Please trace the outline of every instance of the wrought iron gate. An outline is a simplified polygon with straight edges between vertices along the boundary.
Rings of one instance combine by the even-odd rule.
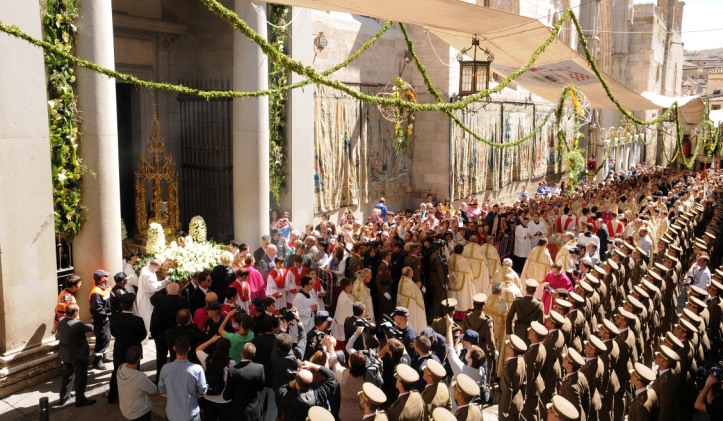
[[[232,99],[219,99],[207,100],[199,97],[187,95],[179,95],[181,127],[181,153],[180,214],[182,226],[187,226],[191,218],[196,215],[201,215],[206,222],[209,237],[221,243],[233,238],[233,195],[232,176],[233,169],[232,146]],[[179,81],[182,85],[208,90],[230,90],[230,81],[214,80]]]

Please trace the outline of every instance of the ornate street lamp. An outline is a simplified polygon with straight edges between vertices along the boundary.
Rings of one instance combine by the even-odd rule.
[[[494,54],[488,49],[480,47],[480,42],[478,37],[474,36],[471,46],[460,51],[457,55],[457,59],[460,65],[459,91],[457,95],[464,96],[474,94],[489,89],[490,69],[491,63],[494,59]],[[477,50],[487,55],[487,60],[483,61],[477,59]],[[470,49],[471,51],[472,60],[465,60],[465,56],[469,57]]]

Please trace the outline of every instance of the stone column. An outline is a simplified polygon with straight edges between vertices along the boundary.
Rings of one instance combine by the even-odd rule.
[[[88,294],[93,285],[93,272],[101,268],[111,273],[110,282],[112,286],[112,274],[122,270],[122,246],[120,222],[120,201],[117,120],[115,80],[86,69],[78,69],[78,81],[77,88],[83,135],[81,139],[80,154],[90,172],[83,178],[81,188],[82,202],[86,207],[87,220],[83,225],[73,244],[74,267],[83,280],[82,287],[77,295],[82,318],[88,319]],[[114,55],[112,9],[110,0],[81,0],[78,23],[77,55],[107,68],[114,68]]]
[[[55,262],[53,207],[45,68],[42,50],[3,33],[0,37],[0,50],[6,58],[0,72],[0,199],[0,307],[0,396],[7,396],[20,389],[55,376],[57,372],[47,372],[59,366],[57,355],[52,350],[53,311],[58,293]],[[12,0],[0,0],[0,21],[17,26],[35,38],[42,39],[39,2],[22,3]]]
[[[289,91],[287,102],[287,119],[288,159],[287,163],[288,175],[286,183],[287,191],[283,196],[281,203],[284,209],[291,211],[291,221],[297,223],[296,228],[301,231],[304,224],[313,220],[314,214],[314,186],[312,176],[314,172],[314,109],[313,86],[306,87]],[[294,18],[291,27],[290,41],[291,53],[294,59],[301,61],[305,65],[311,65],[313,60],[313,40],[311,24],[311,10],[302,8],[294,7],[291,14]],[[295,83],[306,78],[292,72],[289,77],[289,83]]]
[[[233,182],[234,234],[237,240],[248,243],[253,250],[260,245],[260,236],[269,232],[269,126],[268,97],[264,96],[259,98],[235,99],[233,105]],[[235,32],[233,48],[233,89],[240,91],[254,91],[268,88],[268,60],[258,46],[239,32]],[[253,29],[266,39],[266,3],[259,3],[260,14],[253,8],[250,0],[235,0],[235,12]]]

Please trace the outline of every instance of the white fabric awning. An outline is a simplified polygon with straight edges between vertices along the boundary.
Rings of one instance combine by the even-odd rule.
[[[702,97],[698,95],[690,96],[670,97],[646,91],[640,94],[649,100],[654,104],[662,108],[668,108],[676,102],[678,103],[678,112],[682,122],[689,125],[697,125],[703,120],[705,112],[705,105]]]
[[[457,49],[468,48],[474,35],[479,36],[482,46],[491,49],[495,56],[493,68],[496,72],[506,75],[529,60],[535,50],[550,34],[550,29],[535,19],[503,12],[457,0],[416,0],[412,1],[388,0],[275,0],[276,3],[322,10],[343,12],[419,25],[424,27]],[[589,67],[586,60],[562,41],[554,41],[547,49],[528,72],[516,81],[526,89],[551,101],[558,100],[563,86],[573,82],[585,93],[593,107],[615,109],[615,105],[609,100],[601,83]],[[612,92],[625,108],[636,111],[658,108],[653,103],[607,75],[603,75]]]

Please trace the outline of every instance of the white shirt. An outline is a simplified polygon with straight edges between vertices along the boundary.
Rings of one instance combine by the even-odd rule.
[[[310,295],[308,297],[301,289],[297,295],[293,298],[292,306],[296,308],[298,312],[299,317],[304,326],[314,326],[314,313],[311,308],[312,305],[317,303],[314,297]]]
[[[546,236],[548,233],[548,229],[546,224],[540,219],[540,222],[531,221],[528,225],[529,232],[534,235],[530,241],[531,245],[531,249],[537,246],[538,240],[542,237]],[[540,231],[540,235],[536,234]]]
[[[528,237],[531,237],[531,232],[529,228],[524,226],[525,225],[519,224],[515,229],[514,255],[518,257],[527,257],[532,249],[531,244]]]

